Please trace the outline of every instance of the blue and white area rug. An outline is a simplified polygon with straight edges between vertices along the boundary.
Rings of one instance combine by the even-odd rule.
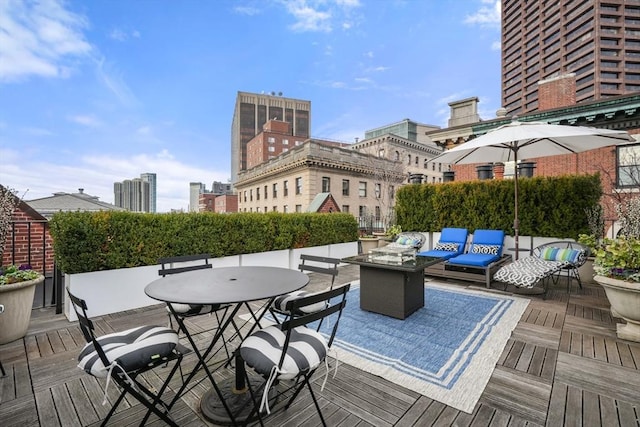
[[[359,306],[360,290],[357,283],[352,284],[333,347],[337,349],[340,363],[347,363],[462,411],[471,413],[482,393],[507,342],[528,304],[528,300],[520,298],[451,287],[443,284],[428,282],[425,287],[425,306],[404,320],[400,320],[362,310]]]

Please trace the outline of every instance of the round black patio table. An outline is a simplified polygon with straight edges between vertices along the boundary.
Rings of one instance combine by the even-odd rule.
[[[236,304],[226,320],[221,321],[220,330],[215,336],[214,341],[221,337],[224,331],[243,303],[249,308],[248,302],[260,300],[271,300],[280,295],[300,289],[308,284],[310,278],[300,271],[276,267],[245,266],[241,267],[226,267],[198,270],[162,277],[145,286],[145,292],[150,298],[169,303],[213,305]],[[252,409],[252,401],[246,387],[242,387],[244,379],[243,366],[239,366],[236,362],[236,378],[217,384],[204,364],[203,366],[214,386],[201,397],[201,409],[206,418],[218,424],[232,424],[242,421],[242,417],[248,416],[242,409]],[[214,342],[202,355],[195,349],[202,365],[213,347]],[[229,412],[240,415],[230,416]]]

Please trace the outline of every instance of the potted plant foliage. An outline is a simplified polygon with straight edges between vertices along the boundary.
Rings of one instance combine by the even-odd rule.
[[[618,215],[621,221],[622,235],[614,239],[604,239],[602,247],[596,250],[594,269],[596,273],[594,280],[603,287],[611,306],[611,312],[614,317],[622,318],[627,324],[617,324],[617,336],[622,339],[640,342],[640,198],[636,198],[627,202],[624,207],[618,207]]]
[[[0,304],[4,305],[5,310],[0,317],[0,345],[24,337],[28,329],[36,285],[44,281],[44,276],[38,272],[31,269],[29,265],[9,265],[0,268]],[[0,261],[2,258],[13,213],[19,201],[12,190],[0,186]]]

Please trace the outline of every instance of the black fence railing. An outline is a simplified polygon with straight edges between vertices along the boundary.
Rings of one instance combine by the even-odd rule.
[[[386,231],[389,227],[395,224],[395,216],[393,215],[382,216],[368,215],[357,217],[359,226],[359,230],[361,234],[371,234],[375,232],[382,232]]]

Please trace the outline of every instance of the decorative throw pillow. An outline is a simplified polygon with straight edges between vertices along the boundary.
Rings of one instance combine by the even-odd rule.
[[[437,250],[450,252],[454,252],[458,251],[459,245],[458,243],[448,242],[438,242],[434,248],[434,250]]]
[[[395,242],[401,245],[406,245],[408,240],[406,236],[399,236]]]
[[[577,249],[571,249],[567,248],[563,249],[552,247],[548,247],[543,250],[541,254],[541,258],[545,260],[558,261],[566,261],[570,263],[574,264],[584,255],[584,251]]]
[[[490,245],[474,244],[472,247],[471,253],[481,254],[496,255],[498,254],[500,247],[501,246],[495,245]]]

